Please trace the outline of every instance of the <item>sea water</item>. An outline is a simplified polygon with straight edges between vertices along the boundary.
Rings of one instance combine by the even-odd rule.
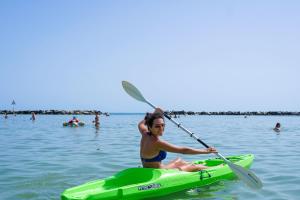
[[[100,116],[100,128],[96,129],[92,122],[94,116],[81,115],[77,117],[87,124],[83,127],[72,128],[62,126],[63,122],[68,120],[73,116],[61,115],[37,115],[35,121],[30,121],[30,115],[20,115],[14,116],[10,115],[8,119],[0,118],[0,200],[21,199],[32,199],[37,200],[60,199],[60,194],[66,189],[89,181],[108,177],[121,170],[128,168],[141,166],[139,155],[139,149],[140,135],[137,129],[137,124],[144,116],[137,114],[113,114],[108,117]],[[155,199],[166,200],[227,199],[299,199],[300,193],[300,149],[299,145],[300,137],[300,117],[294,116],[249,116],[245,118],[241,116],[181,116],[177,121],[196,134],[209,145],[216,147],[223,156],[253,153],[255,157],[251,170],[262,180],[264,187],[260,190],[252,190],[247,187],[238,179],[220,182],[204,187],[187,190]],[[203,148],[197,141],[168,121],[163,139],[177,145],[182,145],[197,148]],[[169,153],[167,161],[180,156],[189,161],[209,158],[215,155],[181,155]],[[278,133],[273,131],[276,122],[281,122],[282,130]]]

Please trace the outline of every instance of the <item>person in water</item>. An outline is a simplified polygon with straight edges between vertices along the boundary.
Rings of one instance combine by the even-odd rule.
[[[281,125],[278,121],[273,129],[274,131],[279,132],[280,132],[280,129]]]
[[[8,117],[7,113],[5,111],[4,116],[4,118],[7,119]]]
[[[30,120],[35,121],[36,117],[35,119],[35,113],[33,112],[31,112],[31,116]]]
[[[178,158],[165,165],[161,163],[166,157],[168,152],[178,153],[185,154],[204,154],[217,153],[216,149],[212,147],[205,149],[198,149],[178,146],[171,144],[166,141],[160,139],[164,132],[165,124],[163,112],[160,108],[156,108],[153,114],[147,114],[143,120],[138,124],[138,129],[142,136],[140,144],[140,155],[143,167],[148,168],[178,169],[182,171],[189,171],[187,172],[198,171],[207,168],[206,166],[198,164],[194,164],[190,163]]]
[[[74,115],[73,118],[68,122],[71,126],[72,125],[78,126],[79,121],[80,122]]]
[[[92,122],[95,123],[95,126],[98,127],[100,126],[100,121],[99,112],[96,112],[95,116],[95,120]]]

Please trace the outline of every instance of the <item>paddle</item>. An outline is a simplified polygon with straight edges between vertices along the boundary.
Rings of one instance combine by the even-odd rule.
[[[259,189],[263,186],[261,181],[254,173],[249,170],[242,167],[231,162],[219,153],[215,153],[218,157],[222,159],[231,169],[234,173],[250,187],[254,189]],[[157,107],[144,98],[140,91],[133,85],[130,83],[126,81],[122,81],[122,85],[124,89],[130,96],[139,101],[146,103],[155,109]],[[181,129],[187,133],[196,140],[207,148],[209,148],[210,147],[199,138],[195,136],[195,134],[188,130],[179,123],[174,120],[169,116],[165,113],[164,112],[164,116],[175,124]]]

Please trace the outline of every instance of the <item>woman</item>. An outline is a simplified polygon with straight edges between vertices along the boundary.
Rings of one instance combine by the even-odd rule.
[[[179,153],[184,154],[202,154],[217,153],[216,149],[211,147],[206,149],[197,149],[186,147],[182,147],[174,145],[160,139],[163,134],[165,126],[163,112],[160,108],[156,108],[153,114],[147,114],[144,120],[141,121],[138,125],[139,130],[142,136],[140,146],[140,154],[143,167],[148,168],[159,168],[172,169],[176,168],[183,171],[187,171],[191,172],[194,171],[198,171],[207,168],[206,166],[198,164],[194,164],[186,162],[179,158],[178,158],[165,165],[160,162],[165,159],[167,152]]]

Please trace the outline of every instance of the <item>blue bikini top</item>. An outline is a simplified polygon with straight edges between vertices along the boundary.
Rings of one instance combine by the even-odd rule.
[[[141,160],[144,162],[159,162],[165,159],[167,155],[167,152],[162,150],[160,150],[158,155],[152,158],[142,158],[141,156]]]
[[[167,155],[167,152],[162,150],[160,150],[158,155],[152,158],[143,158],[141,157],[142,162],[159,162],[165,159]],[[152,134],[151,132],[147,132],[147,135],[151,136]]]

